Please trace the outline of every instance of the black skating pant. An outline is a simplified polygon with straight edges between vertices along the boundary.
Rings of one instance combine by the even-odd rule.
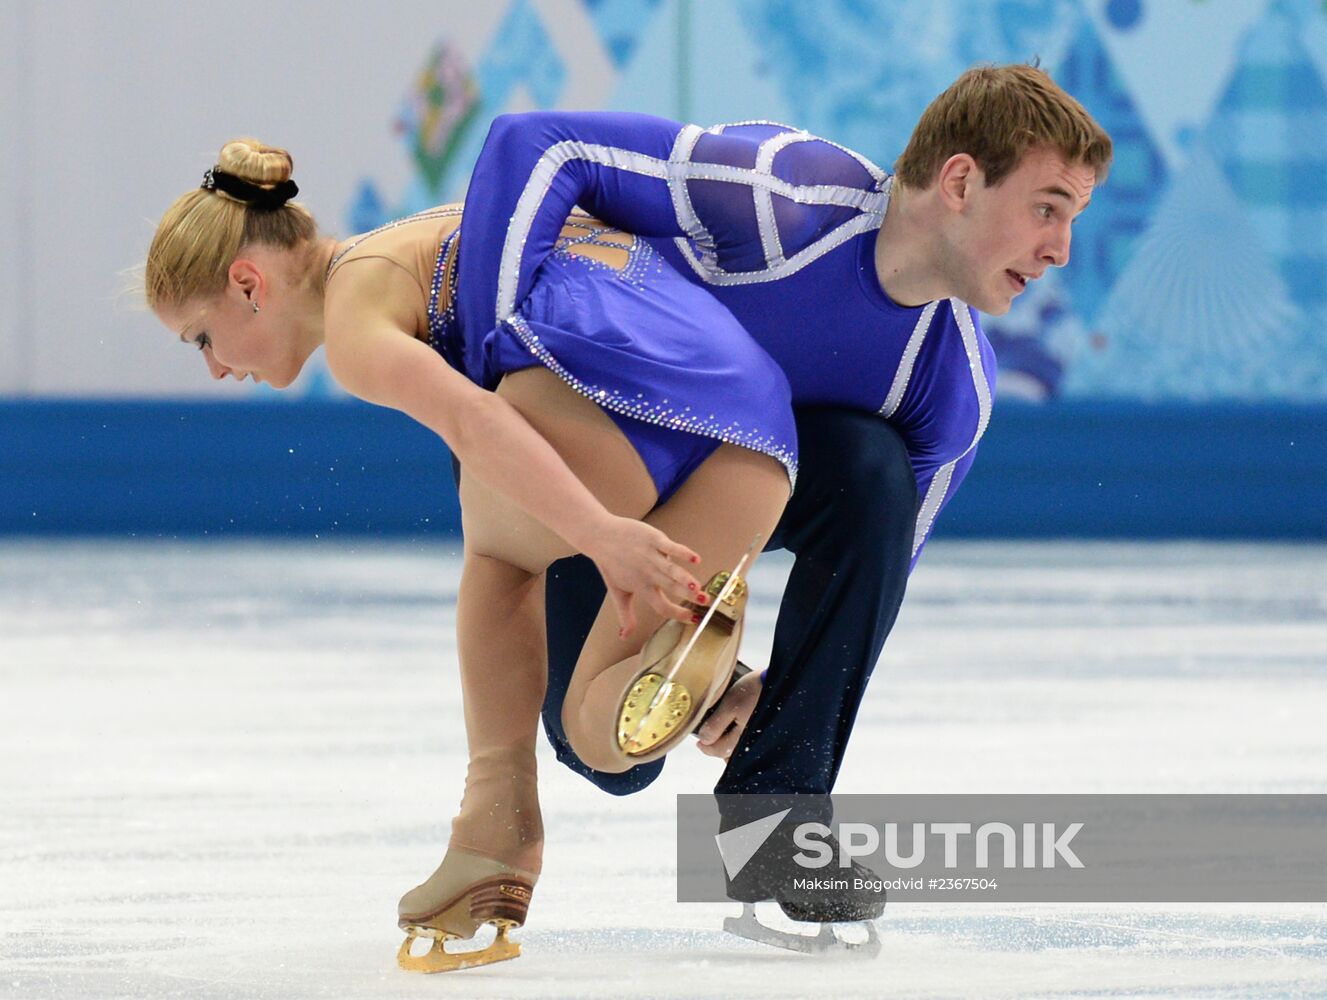
[[[722,795],[796,793],[825,797],[832,790],[868,679],[897,616],[906,586],[918,501],[916,484],[902,438],[878,416],[831,408],[803,408],[796,411],[800,458],[798,485],[767,549],[788,548],[796,557],[777,619],[768,676],[755,710],[714,791]],[[641,790],[660,774],[663,759],[620,773],[601,773],[582,764],[569,745],[561,721],[562,705],[579,652],[604,599],[606,590],[590,559],[580,556],[555,562],[547,576],[549,680],[543,715],[546,731],[560,761],[608,792],[621,795]],[[803,816],[825,815],[825,808],[798,809]]]

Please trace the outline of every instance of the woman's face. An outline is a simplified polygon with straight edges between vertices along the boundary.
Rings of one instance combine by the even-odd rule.
[[[312,350],[302,349],[308,338],[302,335],[301,317],[295,309],[298,299],[287,284],[279,280],[273,270],[246,259],[238,259],[231,265],[225,290],[213,299],[191,300],[178,307],[162,307],[157,310],[158,318],[185,342],[199,349],[213,378],[222,379],[229,375],[239,381],[249,378],[283,389],[295,380]]]

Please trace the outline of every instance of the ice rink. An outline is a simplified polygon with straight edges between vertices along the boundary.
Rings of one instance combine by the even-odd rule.
[[[446,547],[365,541],[327,543],[0,542],[0,996],[22,998],[602,997],[1327,996],[1327,905],[1088,906],[891,905],[879,925],[884,951],[875,961],[826,960],[773,950],[723,934],[719,925],[737,906],[674,903],[674,794],[708,790],[721,765],[688,747],[676,752],[658,783],[633,798],[613,799],[541,755],[542,792],[549,845],[518,961],[442,976],[412,976],[396,969],[395,900],[438,864],[462,786],[463,747],[453,628],[459,559]],[[838,792],[1327,792],[1327,546],[949,543],[927,551],[861,712]],[[747,661],[763,665],[787,561],[770,555],[755,570]]]

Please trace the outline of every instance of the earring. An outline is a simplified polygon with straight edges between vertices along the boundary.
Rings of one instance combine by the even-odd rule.
[[[252,308],[255,314],[259,312],[259,305],[256,301],[252,301]]]

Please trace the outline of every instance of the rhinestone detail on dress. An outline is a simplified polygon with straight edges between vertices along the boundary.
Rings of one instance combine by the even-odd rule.
[[[586,383],[564,367],[528,325],[524,317],[517,311],[504,322],[530,353],[571,388],[603,408],[651,424],[705,436],[772,456],[786,468],[791,490],[795,487],[797,468],[795,453],[775,437],[733,422],[725,426],[713,418],[694,413],[692,407],[669,405],[669,400],[652,401],[639,394],[631,396],[610,388]],[[625,281],[640,285],[650,266],[659,266],[659,258],[653,248],[637,237],[629,247],[598,238],[620,232],[612,229],[601,229],[584,236],[562,238],[553,253],[591,269],[611,271]],[[457,266],[450,260],[457,251],[459,228],[442,242],[431,284],[428,312],[430,345],[445,357],[451,357],[448,347],[456,342],[456,322]],[[571,252],[572,246],[589,244],[629,250],[629,261],[621,269]],[[438,312],[444,280],[448,284],[444,308]]]

